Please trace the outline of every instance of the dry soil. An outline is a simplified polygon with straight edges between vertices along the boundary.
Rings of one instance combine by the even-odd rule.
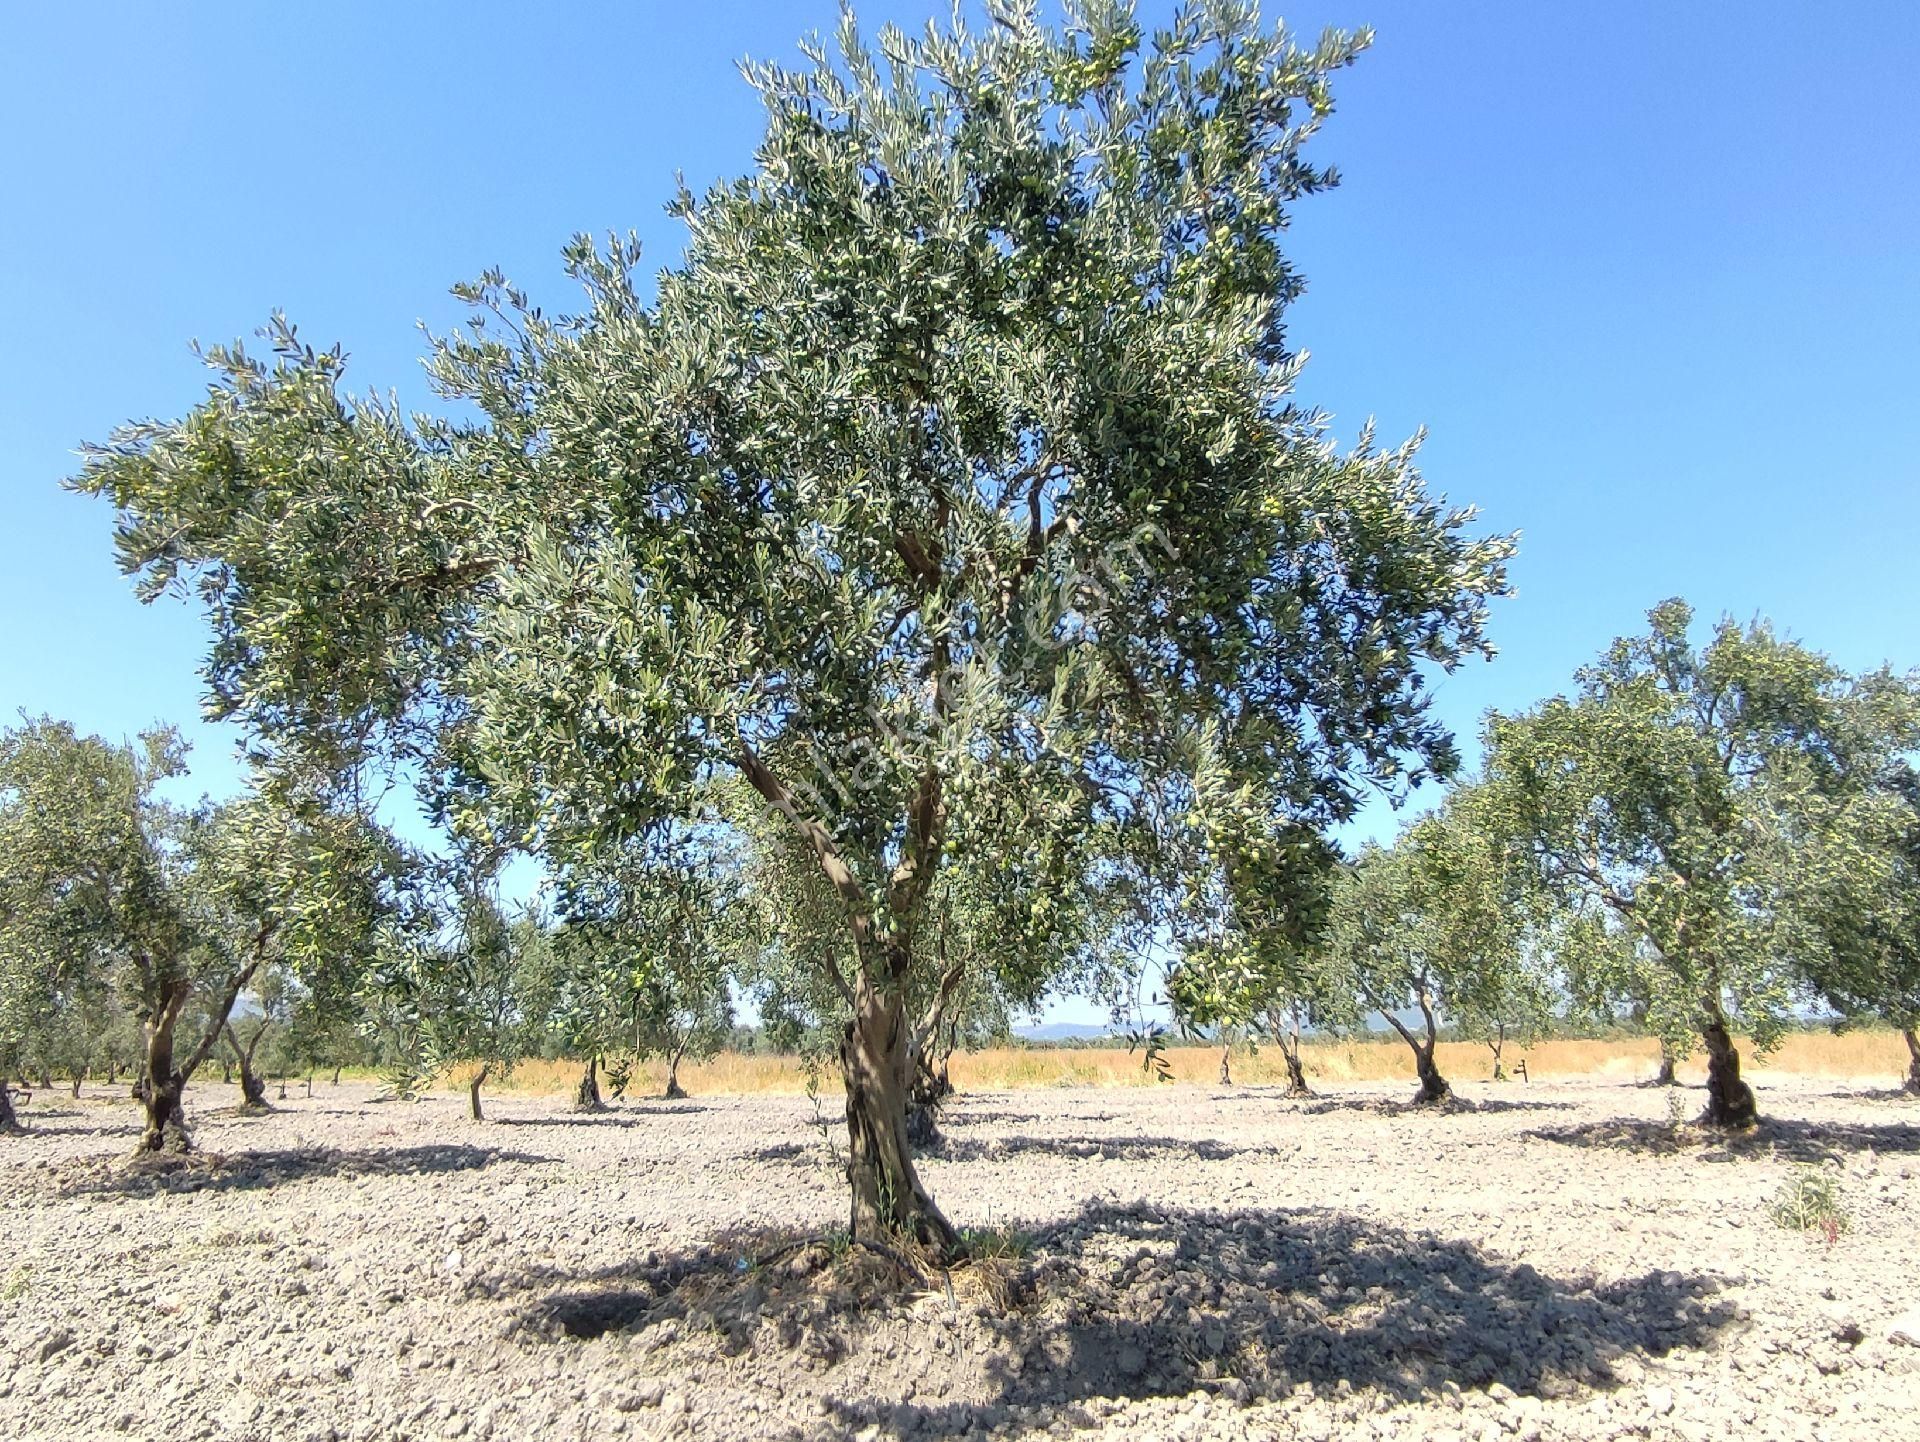
[[[1900,1438],[1920,1434],[1920,1105],[1845,1084],[1760,1076],[1764,1128],[1732,1145],[1669,1124],[1701,1096],[1604,1082],[1465,1086],[1454,1110],[1411,1111],[1403,1085],[1354,1086],[1302,1103],[1269,1088],[1033,1091],[956,1097],[921,1173],[956,1225],[990,1231],[993,1262],[909,1279],[891,1259],[837,1245],[845,1194],[828,1152],[842,1134],[802,1098],[696,1098],[575,1117],[558,1098],[498,1098],[482,1124],[463,1117],[464,1098],[377,1103],[366,1086],[321,1087],[260,1118],[233,1115],[219,1087],[190,1097],[200,1155],[188,1163],[128,1163],[137,1113],[104,1088],[32,1101],[29,1133],[0,1143],[0,1438],[334,1439],[688,1437],[805,1439],[1093,1434],[1145,1438]],[[1781,1186],[1810,1164],[1835,1183],[1847,1230],[1786,1231],[1768,1213]]]

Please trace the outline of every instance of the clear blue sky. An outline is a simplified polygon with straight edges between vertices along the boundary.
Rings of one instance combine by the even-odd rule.
[[[1426,425],[1429,481],[1523,538],[1515,597],[1495,614],[1501,658],[1444,684],[1442,712],[1469,740],[1485,707],[1519,707],[1566,685],[1573,669],[1665,595],[1684,594],[1705,614],[1763,615],[1852,668],[1920,660],[1920,4],[1441,4],[1314,0],[1282,12],[1296,31],[1372,23],[1377,45],[1338,85],[1339,110],[1317,144],[1346,184],[1296,211],[1294,253],[1310,281],[1292,333],[1312,354],[1301,389],[1350,435],[1372,414],[1389,440]],[[697,186],[747,167],[761,112],[732,67],[739,56],[793,58],[797,35],[835,22],[829,3],[336,4],[15,6],[0,51],[0,434],[0,717],[43,709],[110,735],[195,716],[202,623],[185,607],[140,608],[110,562],[108,509],[59,492],[77,444],[134,415],[181,413],[204,384],[187,343],[245,337],[278,306],[315,342],[346,344],[353,382],[424,402],[416,326],[459,319],[445,286],[496,263],[553,308],[570,304],[556,252],[574,230],[639,229],[656,263],[676,256],[680,238],[661,210],[679,169]],[[233,784],[228,739],[199,729],[199,778],[217,791]],[[919,21],[945,4],[864,4],[862,22]]]

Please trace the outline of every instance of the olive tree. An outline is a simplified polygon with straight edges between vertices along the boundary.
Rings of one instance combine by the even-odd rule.
[[[1733,1128],[1752,1126],[1758,1111],[1730,1032],[1733,1017],[1745,1022],[1762,1050],[1781,1036],[1800,982],[1801,964],[1791,945],[1796,848],[1785,843],[1808,805],[1852,795],[1864,783],[1860,688],[1821,655],[1776,635],[1768,625],[1721,622],[1704,647],[1690,641],[1691,607],[1672,599],[1651,610],[1646,633],[1616,641],[1600,661],[1578,673],[1578,691],[1515,716],[1491,716],[1486,732],[1488,813],[1565,910],[1598,917],[1630,941],[1578,949],[1568,959],[1601,966],[1605,975],[1573,979],[1576,990],[1639,999],[1657,1036],[1697,1035],[1708,1056],[1708,1123]]]
[[[552,971],[550,930],[534,908],[510,917],[499,896],[492,867],[470,854],[435,867],[434,903],[418,925],[385,952],[367,974],[362,994],[370,1028],[385,1037],[393,1060],[393,1087],[399,1094],[411,1097],[439,1078],[458,1073],[467,1090],[471,1120],[484,1121],[481,1091],[489,1079],[507,1076],[528,1054],[542,1019],[527,1002]]]
[[[1473,818],[1477,794],[1467,790],[1455,793],[1440,812],[1412,824],[1390,849],[1368,845],[1336,880],[1330,919],[1323,942],[1354,995],[1379,1014],[1413,1051],[1420,1090],[1415,1100],[1427,1104],[1445,1101],[1452,1092],[1435,1059],[1442,1024],[1525,1010],[1523,999],[1541,986],[1532,968],[1537,959],[1520,944],[1527,914],[1513,877]],[[1418,1032],[1402,1015],[1417,1010]]]
[[[683,1059],[701,1059],[718,1050],[733,1030],[732,987],[755,930],[741,899],[734,845],[695,845],[689,836],[639,838],[600,852],[562,878],[560,910],[563,923],[554,940],[559,1005],[554,1010],[568,1044],[587,1058],[577,1102],[590,1111],[599,1103],[595,1059],[617,1057],[617,1089],[623,1091],[633,1063],[655,1056],[666,1066],[665,1094],[670,1100],[685,1096],[678,1070]]]
[[[300,969],[316,956],[354,951],[379,927],[388,905],[391,851],[383,834],[356,816],[267,787],[227,803],[182,810],[160,797],[161,783],[183,772],[185,750],[172,730],[154,731],[128,746],[79,735],[69,724],[42,718],[0,736],[0,852],[9,858],[0,882],[0,947],[9,970],[41,988],[110,984],[142,1021],[143,1047],[139,1092],[147,1110],[142,1149],[186,1148],[188,1141],[181,1099],[186,1085],[220,1040],[239,996],[270,964]],[[184,1017],[196,1023],[183,1047],[176,1034]]]
[[[1904,1089],[1920,1097],[1920,777],[1903,751],[1913,746],[1912,705],[1917,691],[1911,681],[1897,688],[1899,700],[1887,750],[1873,784],[1834,803],[1807,806],[1788,836],[1792,854],[1786,867],[1792,945],[1812,991],[1845,1020],[1881,1019],[1902,1033],[1910,1056]]]
[[[1341,450],[1294,392],[1301,365],[1284,323],[1301,284],[1281,245],[1294,203],[1335,180],[1304,148],[1331,108],[1329,80],[1366,42],[1334,31],[1303,49],[1238,5],[1194,7],[1149,37],[1124,4],[1077,0],[1053,29],[1030,2],[993,0],[989,27],[862,38],[847,16],[835,57],[812,45],[803,67],[749,66],[768,124],[749,174],[675,203],[690,235],[684,259],[643,289],[632,242],[572,243],[566,260],[587,294],[579,315],[550,317],[496,274],[462,289],[482,323],[437,343],[430,368],[462,419],[409,418],[386,401],[343,398],[341,353],[303,348],[283,324],[270,365],[238,348],[210,351],[216,384],[187,419],[129,427],[93,453],[76,484],[118,506],[120,555],[147,595],[201,585],[216,632],[206,674],[213,709],[245,719],[265,744],[350,759],[375,746],[412,759],[455,825],[542,851],[554,866],[690,811],[717,774],[742,779],[816,866],[836,906],[845,947],[812,956],[841,1005],[853,1232],[960,1248],[914,1171],[905,1133],[914,998],[932,992],[923,924],[945,858],[992,843],[991,798],[1011,787],[1073,816],[1072,830],[1127,826],[1184,789],[1176,742],[1211,719],[1232,717],[1225,758],[1263,814],[1325,826],[1350,813],[1363,780],[1393,783],[1450,761],[1451,741],[1424,708],[1424,669],[1484,651],[1485,600],[1504,589],[1505,539],[1479,539],[1424,487],[1411,448]]]

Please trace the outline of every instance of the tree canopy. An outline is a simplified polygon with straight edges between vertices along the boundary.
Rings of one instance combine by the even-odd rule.
[[[833,894],[850,947],[816,955],[852,1018],[844,1042],[855,1232],[904,1232],[949,1252],[958,1240],[918,1185],[902,1136],[909,994],[929,963],[919,935],[944,857],[996,845],[1002,796],[1017,790],[1063,846],[1097,834],[1138,866],[1194,814],[1203,763],[1252,824],[1213,827],[1223,846],[1257,845],[1277,875],[1366,792],[1452,771],[1455,748],[1424,705],[1426,672],[1486,651],[1486,601],[1503,592],[1508,539],[1481,537],[1425,488],[1409,445],[1339,449],[1320,414],[1293,398],[1302,363],[1284,323],[1301,284],[1281,245],[1293,203],[1335,182],[1304,150],[1331,109],[1330,80],[1367,42],[1336,31],[1303,48],[1240,5],[1195,6],[1149,37],[1120,3],[1074,3],[1059,29],[1010,0],[981,29],[859,35],[851,16],[804,67],[749,66],[768,124],[748,175],[676,200],[689,248],[644,294],[631,240],[567,247],[585,309],[551,318],[496,273],[460,290],[479,312],[471,329],[436,341],[430,371],[467,420],[402,416],[391,403],[341,394],[343,359],[275,327],[273,361],[215,349],[213,391],[186,419],[131,427],[91,454],[75,484],[117,505],[120,558],[148,594],[197,588],[215,632],[205,675],[214,709],[244,720],[266,750],[315,752],[338,770],[378,753],[417,764],[439,815],[542,852],[557,866],[688,814],[717,775],[743,778],[812,858]]]

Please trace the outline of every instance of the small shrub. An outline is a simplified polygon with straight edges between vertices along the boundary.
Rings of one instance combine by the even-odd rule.
[[[1806,1165],[1797,1168],[1776,1193],[1768,1209],[1769,1216],[1778,1226],[1789,1230],[1822,1232],[1830,1246],[1850,1228],[1850,1218],[1839,1197],[1836,1180],[1820,1166]]]
[[[1032,1252],[1036,1241],[1032,1234],[1011,1226],[998,1227],[962,1228],[961,1233],[969,1258],[974,1261],[1005,1260],[1016,1260],[1024,1258]]]

